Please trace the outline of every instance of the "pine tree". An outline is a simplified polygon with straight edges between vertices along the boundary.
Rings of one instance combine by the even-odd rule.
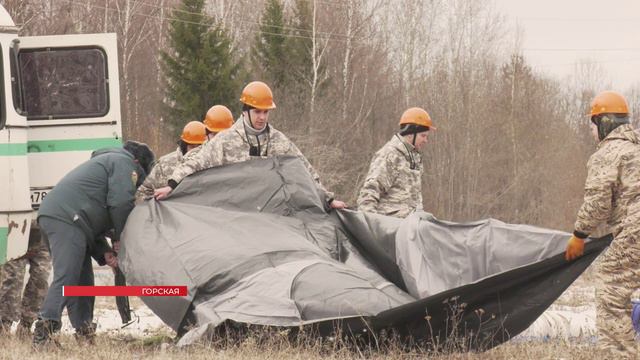
[[[285,28],[284,6],[280,0],[268,0],[262,15],[261,20],[260,31],[257,35],[252,50],[252,59],[255,67],[260,68],[260,72],[264,73],[270,83],[277,88],[285,85],[289,78],[288,45],[288,33]]]
[[[181,6],[173,12],[168,36],[171,52],[161,52],[162,66],[166,84],[165,117],[177,133],[189,121],[203,119],[207,110],[214,104],[222,104],[236,111],[239,107],[237,99],[240,86],[241,65],[234,61],[231,51],[231,42],[222,25],[204,14],[204,0],[183,0]]]
[[[294,10],[293,18],[290,25],[295,29],[293,32],[294,37],[291,38],[291,70],[298,81],[305,82],[312,70],[312,62],[311,57],[313,53],[312,48],[312,11],[307,0],[296,0]]]

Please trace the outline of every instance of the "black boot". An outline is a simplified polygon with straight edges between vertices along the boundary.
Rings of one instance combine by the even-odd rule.
[[[60,322],[52,320],[38,320],[35,325],[34,333],[33,338],[33,345],[36,349],[40,349],[46,346],[53,345],[59,347],[60,345],[58,342],[51,338],[51,335],[60,330],[61,326]]]
[[[95,335],[97,324],[95,323],[91,323],[79,328],[77,328],[74,335],[78,343],[82,345],[95,345]]]

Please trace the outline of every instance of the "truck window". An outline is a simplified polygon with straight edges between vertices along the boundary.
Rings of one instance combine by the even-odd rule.
[[[101,49],[92,47],[90,48],[57,48],[21,49],[18,56],[21,79],[21,92],[23,107],[28,120],[83,118],[105,116],[109,110],[108,93],[108,74],[106,53]]]

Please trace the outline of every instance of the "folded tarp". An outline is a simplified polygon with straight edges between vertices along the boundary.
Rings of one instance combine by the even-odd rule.
[[[377,225],[386,221],[386,216],[354,212],[341,212],[340,217],[355,241],[361,239],[360,244],[365,247],[366,253],[374,254],[380,251],[380,246],[386,246],[387,259],[394,271],[384,276],[394,279],[402,278],[405,285],[403,288],[416,298],[423,298],[456,287],[471,283],[487,276],[500,273],[527,264],[545,259],[564,251],[567,240],[571,234],[527,225],[519,225],[509,224],[493,219],[464,223],[456,223],[439,220],[431,214],[423,212],[414,213],[388,231],[381,231]],[[380,263],[384,259],[378,258],[373,262]],[[381,232],[387,235],[380,237]]]
[[[565,233],[520,225],[508,225],[495,220],[464,224],[439,221],[427,213],[416,213],[404,220],[347,210],[327,213],[318,190],[301,161],[293,157],[277,157],[250,161],[202,171],[186,178],[165,201],[150,200],[136,207],[129,217],[123,236],[120,263],[130,285],[186,285],[190,291],[187,297],[146,297],[142,300],[169,326],[184,335],[179,344],[188,344],[214,333],[215,328],[226,322],[294,328],[312,324],[324,335],[329,335],[338,326],[347,334],[396,333],[405,343],[439,347],[465,337],[464,349],[484,349],[497,345],[525,329],[553,302],[608,244],[607,238],[589,243],[584,257],[568,264],[560,255],[569,236]]]

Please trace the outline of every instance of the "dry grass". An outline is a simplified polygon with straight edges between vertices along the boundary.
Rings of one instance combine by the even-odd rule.
[[[434,354],[419,350],[408,352],[393,346],[383,350],[359,350],[347,347],[342,344],[327,342],[322,343],[313,339],[302,342],[290,342],[286,336],[281,336],[276,332],[265,334],[255,334],[240,341],[231,341],[223,339],[208,345],[196,345],[186,348],[176,348],[173,344],[173,332],[167,330],[154,330],[148,334],[138,336],[126,335],[116,330],[98,334],[96,345],[91,347],[78,345],[72,335],[62,335],[58,337],[62,345],[62,349],[37,352],[31,348],[31,339],[20,339],[14,336],[0,338],[0,359],[65,359],[246,359],[315,359],[320,360],[375,359],[533,359],[606,359],[604,355],[598,352],[593,343],[567,342],[561,340],[549,341],[512,341],[483,353]],[[593,275],[587,270],[554,305],[581,306],[593,303]],[[113,298],[98,298],[96,300],[96,309],[115,309],[115,302]],[[134,309],[144,308],[144,303],[138,298],[130,297],[131,304]]]
[[[35,351],[31,348],[30,339],[21,339],[11,336],[0,339],[0,359],[118,359],[308,359],[329,360],[364,359],[421,359],[425,358],[442,359],[599,359],[606,358],[598,353],[593,345],[585,343],[549,342],[510,342],[484,353],[471,353],[443,355],[439,354],[429,354],[419,350],[408,352],[392,348],[384,350],[359,350],[331,343],[315,341],[307,341],[303,344],[290,342],[284,337],[273,336],[268,339],[253,337],[246,338],[240,342],[232,343],[223,340],[207,345],[196,345],[186,348],[175,348],[168,333],[159,333],[145,338],[125,338],[112,335],[100,334],[94,346],[78,345],[73,336],[65,335],[57,336],[63,349],[50,349],[46,351]]]

